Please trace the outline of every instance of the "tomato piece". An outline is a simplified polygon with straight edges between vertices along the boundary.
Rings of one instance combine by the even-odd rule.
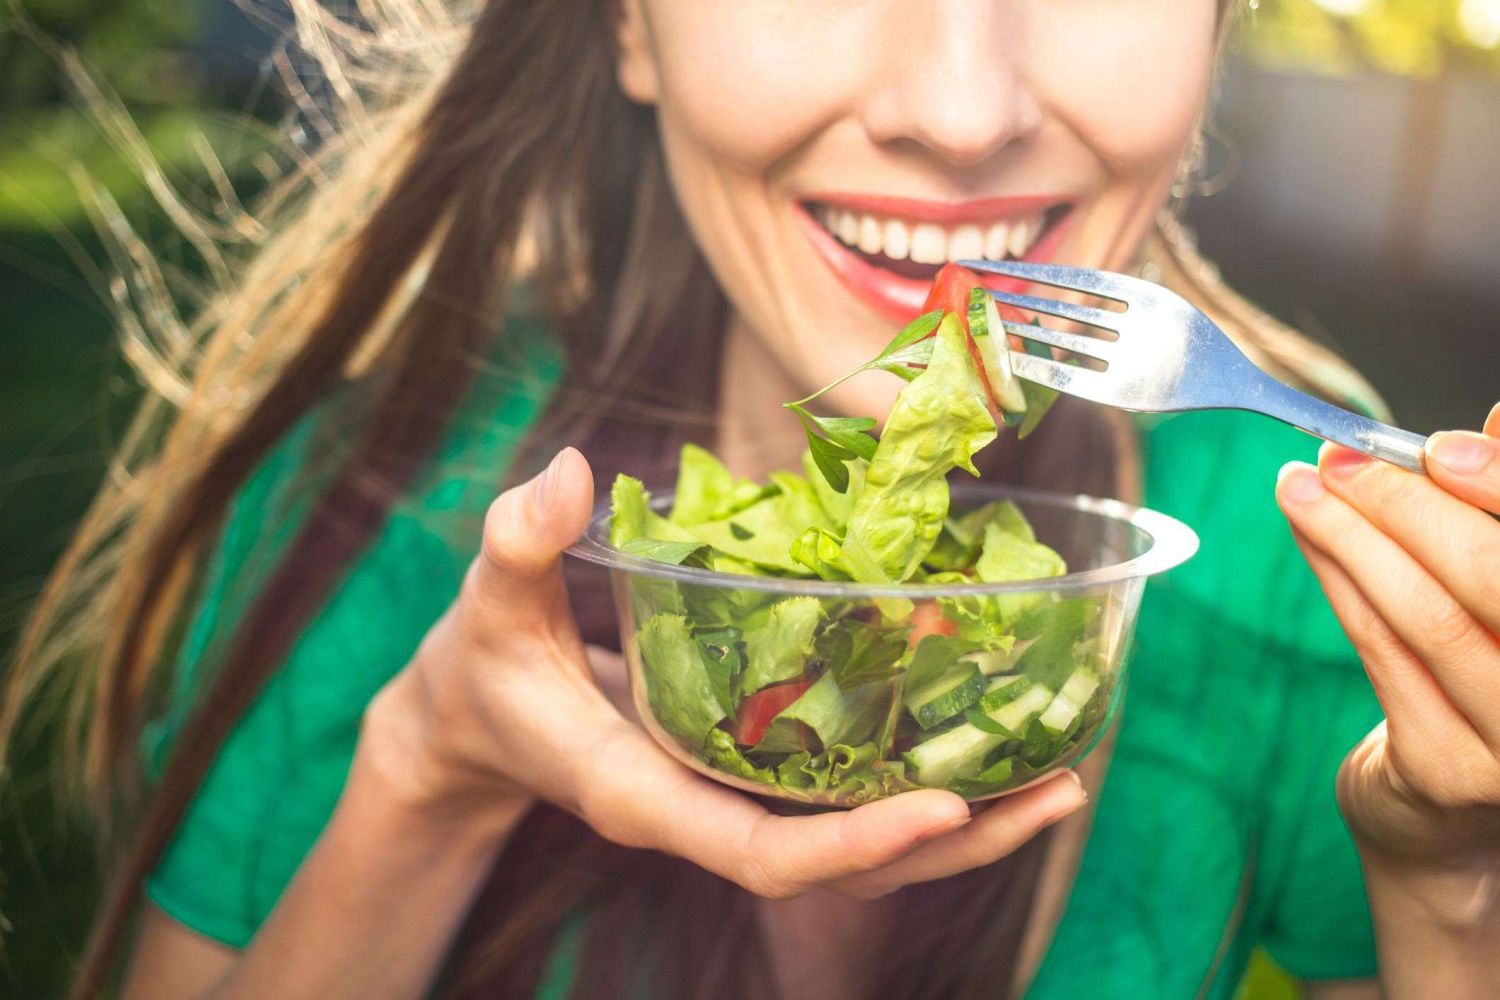
[[[937,272],[931,289],[922,309],[923,314],[938,309],[956,314],[967,333],[968,327],[967,318],[969,293],[972,288],[983,285],[980,275],[956,263],[947,263]]]
[[[810,680],[797,680],[769,686],[758,691],[743,700],[739,708],[733,733],[736,743],[749,746],[758,743],[772,720],[801,696],[812,685]]]
[[[922,639],[930,635],[953,636],[956,632],[956,624],[944,616],[940,607],[935,601],[925,600],[916,603],[910,618],[912,630],[908,638],[909,647],[915,648]]]
[[[974,287],[984,287],[981,277],[975,272],[956,263],[948,263],[939,270],[923,308],[923,313],[938,309],[954,314],[958,319],[966,336],[970,354],[986,391],[985,396],[988,407],[999,423],[1001,419],[1001,407],[993,392],[984,362],[970,330],[968,320],[969,294]],[[1003,336],[1004,331],[992,331],[993,336]]]

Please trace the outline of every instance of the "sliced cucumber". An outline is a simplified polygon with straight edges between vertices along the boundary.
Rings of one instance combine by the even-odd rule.
[[[989,715],[1018,698],[1032,687],[1033,682],[1027,676],[1015,675],[995,678],[979,703],[979,710]]]
[[[1013,740],[1024,731],[1026,722],[1051,703],[1054,693],[1044,686],[1031,684],[1026,678],[1004,678],[990,683],[991,688],[980,701],[982,711],[985,699],[1014,687],[1024,686],[1020,693],[986,714],[1004,730],[1000,733],[990,732],[966,722],[917,745],[901,757],[913,771],[913,780],[925,786],[943,787],[956,777],[969,777],[979,772],[990,752]]]
[[[931,787],[943,787],[955,777],[972,775],[981,769],[988,754],[1007,740],[1007,736],[991,734],[966,723],[917,745],[901,756],[910,770],[910,776],[918,784]]]
[[[1003,323],[993,298],[984,289],[976,289],[970,293],[969,326],[980,357],[991,392],[1005,413],[1008,425],[1022,416],[1027,408],[1026,400],[1020,381],[1014,374],[1009,361],[1008,343]],[[978,308],[980,296],[984,302],[982,308]]]
[[[1035,643],[1035,639],[1015,640],[1008,650],[982,650],[973,652],[960,657],[960,662],[974,662],[985,675],[991,677],[1008,672],[1013,669],[1027,649]]]
[[[1053,692],[1044,685],[1033,685],[1013,700],[994,711],[986,713],[999,724],[1014,733],[1023,733],[1027,720],[1049,707],[1054,698]]]
[[[945,675],[919,688],[906,690],[905,698],[906,706],[916,721],[925,729],[929,729],[959,714],[980,700],[988,688],[988,680],[977,665],[960,663]]]
[[[1090,671],[1079,669],[1072,674],[1061,687],[1053,700],[1040,715],[1039,719],[1043,726],[1054,733],[1066,731],[1074,722],[1100,686],[1099,678]]]

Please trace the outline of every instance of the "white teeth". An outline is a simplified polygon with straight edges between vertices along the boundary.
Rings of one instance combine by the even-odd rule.
[[[910,252],[911,234],[906,224],[898,220],[888,220],[884,227],[884,255],[894,260],[906,260]]]
[[[914,263],[934,265],[945,263],[947,259],[947,238],[942,228],[934,224],[919,224],[913,228],[911,237],[910,258]]]
[[[847,245],[854,246],[857,241],[859,227],[857,218],[851,212],[843,212],[839,217],[836,232],[840,240]]]
[[[1041,223],[1040,219],[1029,219],[1015,225],[1012,229],[1008,247],[1012,256],[1018,259],[1024,256],[1030,249],[1036,237],[1040,233]]]
[[[989,228],[985,236],[984,253],[985,258],[998,261],[1004,259],[1008,255],[1010,227],[1004,223],[996,223]]]
[[[983,236],[977,225],[961,225],[954,230],[948,238],[947,251],[947,260],[951,261],[980,258],[983,254]]]
[[[951,261],[983,258],[992,260],[1019,259],[1030,251],[1045,227],[1045,215],[1039,214],[1026,218],[992,223],[986,226],[968,223],[947,227],[932,223],[912,224],[902,220],[852,212],[831,206],[819,206],[814,213],[823,226],[841,242],[868,255],[883,255],[893,260],[909,260],[922,265],[939,265]]]

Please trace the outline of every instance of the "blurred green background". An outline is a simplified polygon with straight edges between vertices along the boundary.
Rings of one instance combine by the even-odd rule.
[[[1242,291],[1351,358],[1389,399],[1405,426],[1424,432],[1447,426],[1477,426],[1500,389],[1500,193],[1500,0],[1248,0],[1251,9],[1230,71],[1189,218],[1206,249]],[[56,60],[15,15],[77,55],[124,102],[169,178],[192,190],[210,188],[201,153],[206,140],[238,185],[253,191],[265,138],[255,123],[277,123],[284,113],[269,60],[286,21],[276,2],[257,2],[252,18],[228,0],[0,0],[0,554],[0,651],[8,649],[29,602],[90,496],[135,393],[118,351],[107,305],[108,270],[75,181],[83,173],[106,186],[134,225],[169,259],[191,268],[135,172],[102,136],[64,82]],[[96,869],[87,831],[51,810],[46,762],[23,752],[0,792],[0,994],[41,998],[58,995],[94,900]],[[1283,1000],[1296,992],[1268,962],[1258,961],[1244,988],[1248,999]]]

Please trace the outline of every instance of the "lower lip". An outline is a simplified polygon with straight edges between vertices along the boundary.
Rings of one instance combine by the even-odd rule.
[[[908,322],[920,314],[931,287],[931,282],[900,276],[870,263],[846,247],[813,218],[805,206],[799,204],[796,212],[814,247],[844,285],[859,298],[897,322]],[[1057,249],[1073,216],[1070,209],[1063,217],[1054,222],[1021,260],[1030,262],[1046,262]],[[1019,279],[987,274],[983,279],[984,285],[992,290],[1017,292],[1025,289],[1027,283]]]

